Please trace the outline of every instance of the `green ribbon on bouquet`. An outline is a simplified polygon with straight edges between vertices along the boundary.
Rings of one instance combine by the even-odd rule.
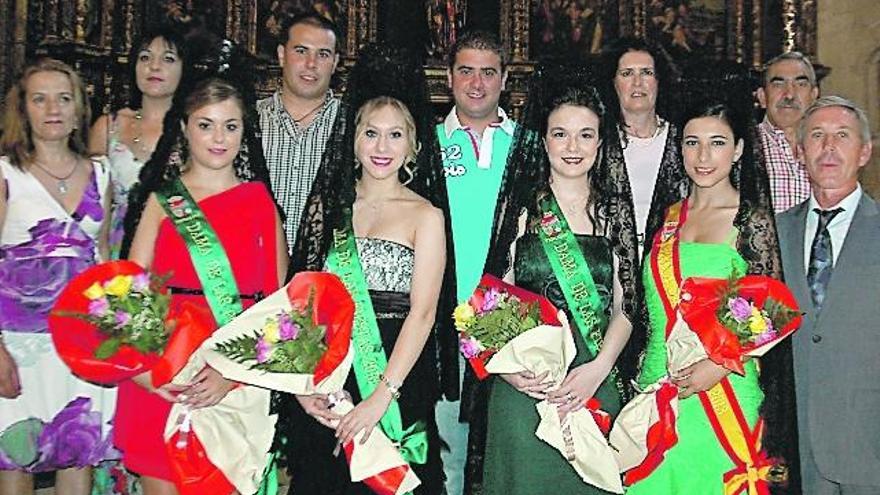
[[[426,425],[424,421],[417,421],[403,432],[403,438],[401,439],[399,448],[402,456],[410,462],[418,464],[424,464],[427,462],[428,450],[428,439],[426,429]]]

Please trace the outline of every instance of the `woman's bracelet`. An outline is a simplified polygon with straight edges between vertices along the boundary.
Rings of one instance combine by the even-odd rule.
[[[380,380],[385,386],[391,394],[393,400],[398,400],[401,394],[399,390],[402,384],[395,384],[390,381],[384,374],[380,374],[379,377]]]

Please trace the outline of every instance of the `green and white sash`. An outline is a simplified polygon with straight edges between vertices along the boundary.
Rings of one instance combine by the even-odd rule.
[[[602,326],[603,314],[602,303],[588,264],[573,233],[560,209],[554,196],[550,194],[540,202],[540,207],[542,216],[538,233],[543,248],[555,276],[560,285],[567,304],[589,353],[591,359],[595,359],[603,345],[604,335]],[[623,390],[615,365],[608,376],[618,387],[618,394]]]
[[[178,232],[184,240],[210,308],[219,326],[223,326],[243,311],[239,290],[228,257],[215,232],[181,180],[177,179],[156,193],[160,204]]]

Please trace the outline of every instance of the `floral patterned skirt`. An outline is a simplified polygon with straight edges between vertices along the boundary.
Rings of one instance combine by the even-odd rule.
[[[119,455],[113,449],[109,438],[110,422],[114,414],[116,388],[106,388],[83,381],[75,377],[57,355],[52,344],[50,335],[46,333],[20,333],[6,331],[4,335],[5,346],[17,364],[21,387],[21,395],[14,399],[0,399],[0,470],[16,470],[30,472],[41,472],[73,467],[96,465],[101,461]]]

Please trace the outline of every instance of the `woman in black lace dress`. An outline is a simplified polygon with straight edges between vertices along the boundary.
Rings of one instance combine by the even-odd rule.
[[[331,410],[326,396],[297,396],[296,400],[278,394],[275,404],[292,482],[296,494],[338,494],[371,493],[365,484],[351,482],[345,456],[331,457],[337,442],[345,443],[376,426],[396,444],[422,482],[416,493],[431,494],[442,493],[442,469],[433,410],[439,391],[433,328],[436,320],[452,311],[440,294],[455,294],[444,286],[446,251],[445,190],[419,64],[384,46],[366,46],[351,73],[335,130],[309,199],[294,251],[292,271],[326,270],[339,274],[355,300],[356,313],[352,339],[355,350],[355,363],[344,388],[354,397],[355,409],[341,418]],[[356,258],[360,265],[347,277],[345,258]]]

